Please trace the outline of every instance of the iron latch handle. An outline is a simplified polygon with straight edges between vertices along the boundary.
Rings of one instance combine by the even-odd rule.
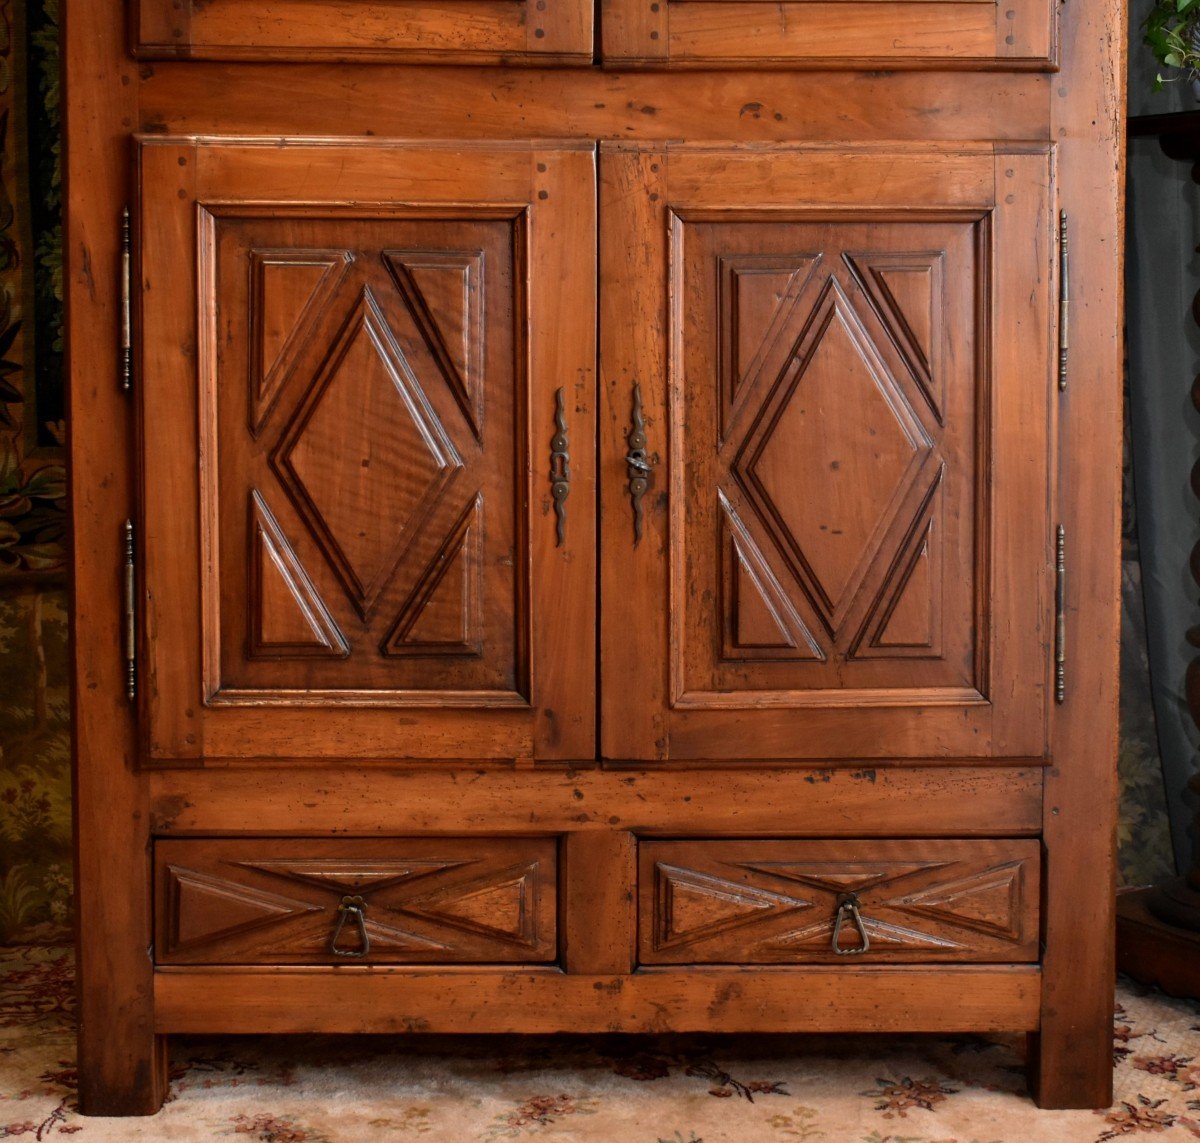
[[[860,955],[866,953],[870,947],[870,941],[860,911],[860,901],[854,893],[843,893],[838,896],[832,938],[832,949],[835,954],[841,956]],[[848,918],[859,935],[860,944],[856,947],[842,948],[841,943],[841,932]]]
[[[361,895],[347,895],[342,897],[338,910],[338,919],[329,943],[330,952],[335,956],[361,958],[367,956],[370,951],[370,941],[365,922],[366,902]],[[358,930],[360,947],[356,949],[338,948],[338,941],[347,920],[353,918]]]
[[[626,467],[627,487],[633,510],[635,548],[642,538],[644,517],[643,498],[649,488],[651,471],[658,458],[648,453],[640,385],[635,383],[632,390],[631,427],[627,435],[627,453],[624,459]]]
[[[571,479],[568,426],[565,413],[563,388],[558,388],[555,395],[555,432],[551,440],[550,471],[551,492],[556,518],[556,546],[562,546],[565,540],[566,518],[566,501],[569,495]]]

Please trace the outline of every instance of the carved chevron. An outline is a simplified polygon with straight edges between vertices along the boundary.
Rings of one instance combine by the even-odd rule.
[[[246,934],[298,916],[319,911],[320,907],[312,903],[246,886],[214,875],[170,864],[167,873],[173,949],[182,950]]]
[[[967,929],[993,934],[1012,941],[1018,938],[1024,882],[1024,866],[1017,861],[979,871],[955,881],[941,884],[927,890],[896,898],[893,904],[910,912],[938,918]]]
[[[749,886],[681,867],[660,863],[655,866],[654,881],[657,947],[664,948],[696,942],[759,922],[766,918],[795,913],[812,908],[811,900]]]
[[[537,881],[541,871],[536,861],[491,872],[480,878],[412,898],[405,903],[404,912],[524,947],[534,947],[537,937]]]
[[[258,437],[271,412],[288,373],[288,367],[315,332],[315,328],[354,258],[346,250],[273,250],[257,249],[250,251],[250,288],[249,427],[252,435]]]
[[[307,657],[344,658],[349,654],[349,645],[260,493],[252,489],[250,496],[250,522],[249,601],[251,621],[248,654],[251,658]]]
[[[453,525],[431,561],[422,571],[381,646],[382,654],[391,657],[426,655],[480,655],[483,633],[482,598],[482,497],[476,496]]]
[[[943,373],[940,356],[944,335],[942,325],[945,251],[848,254],[844,257],[938,422],[944,424],[942,384]]]
[[[942,583],[944,552],[937,533],[939,496],[945,469],[944,463],[939,465],[931,485],[924,496],[875,597],[850,650],[849,657],[862,659],[908,657],[937,658],[941,653],[941,612],[938,605]]]
[[[387,250],[382,255],[422,335],[477,438],[482,436],[484,408],[483,383],[484,340],[484,280],[483,251]]]
[[[242,866],[282,877],[303,881],[331,891],[356,893],[375,892],[460,866],[466,862],[431,860],[409,860],[399,861],[322,858],[314,860],[278,859],[237,862]]]
[[[778,861],[767,862],[741,863],[741,868],[800,883],[810,887],[835,893],[846,892],[859,892],[921,872],[931,872],[943,867],[945,862],[899,861],[876,861],[864,862],[842,861],[812,862]]]
[[[724,610],[727,619],[724,658],[776,658],[823,661],[826,655],[768,564],[766,558],[723,491],[718,494],[723,516],[724,541],[726,545],[726,579],[729,601]]]
[[[722,416],[723,430],[737,407],[746,388],[754,381],[780,338],[788,334],[793,324],[791,319],[799,298],[821,261],[821,253],[798,254],[731,254],[718,257],[718,311],[720,315]]]

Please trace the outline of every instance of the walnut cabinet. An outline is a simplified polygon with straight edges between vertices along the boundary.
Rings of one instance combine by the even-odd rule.
[[[1032,1092],[1048,1108],[1109,1102],[1119,464],[1119,91],[1116,4],[915,0],[896,3],[730,0],[281,0],[110,0],[67,12],[68,300],[72,414],[81,1104],[95,1114],[151,1114],[165,1097],[167,1036],[209,1032],[896,1031],[1028,1033]]]

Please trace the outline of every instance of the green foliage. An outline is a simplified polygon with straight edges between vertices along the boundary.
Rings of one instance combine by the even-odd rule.
[[[65,506],[66,475],[64,466],[55,464],[30,469],[20,464],[10,438],[0,435],[0,570],[49,570],[62,566],[67,530]]]
[[[24,866],[16,866],[7,870],[0,879],[0,944],[21,930],[33,919],[41,902],[39,893],[28,877]]]
[[[1149,48],[1160,65],[1174,70],[1177,74],[1164,78],[1161,72],[1156,75],[1154,90],[1162,90],[1164,83],[1184,78],[1191,80],[1200,78],[1200,0],[1157,0],[1143,23],[1143,41]]]

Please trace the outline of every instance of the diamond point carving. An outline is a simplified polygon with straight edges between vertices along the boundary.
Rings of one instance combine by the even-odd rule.
[[[362,289],[318,371],[315,383],[284,432],[270,459],[272,466],[361,617],[366,619],[391,579],[408,546],[463,467],[462,459],[423,391],[369,286]]]
[[[805,588],[829,634],[835,634],[876,557],[897,512],[935,447],[877,349],[840,282],[830,273],[804,322],[794,350],[774,383],[733,462],[732,471],[755,512]],[[822,502],[813,503],[810,489],[822,488]],[[838,496],[840,474],[850,495]]]

